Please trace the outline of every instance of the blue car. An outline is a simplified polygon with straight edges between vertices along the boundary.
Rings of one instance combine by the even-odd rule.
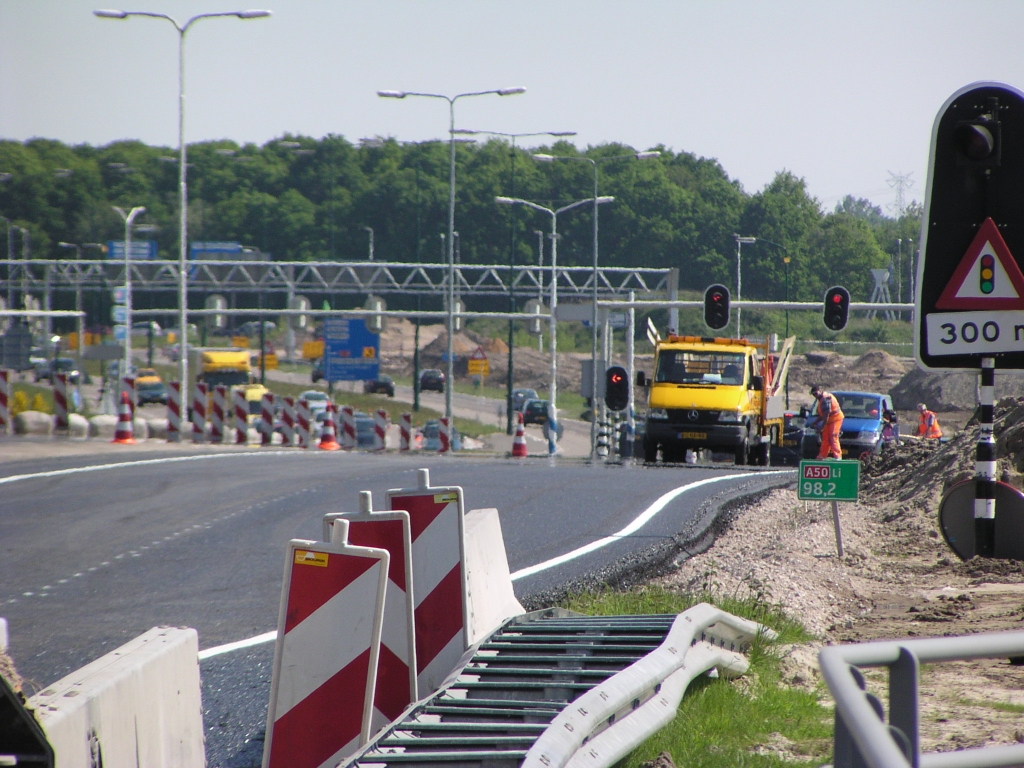
[[[891,398],[886,394],[850,391],[831,391],[839,401],[844,417],[841,428],[840,441],[843,457],[855,459],[879,451],[882,443],[883,413],[888,410],[892,410]],[[801,455],[806,459],[816,458],[820,448],[820,437],[818,429],[817,409],[814,405],[807,418],[806,427],[803,435]]]

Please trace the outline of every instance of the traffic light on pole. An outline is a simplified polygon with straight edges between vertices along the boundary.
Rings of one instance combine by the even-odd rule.
[[[959,165],[972,165],[984,167],[992,167],[999,166],[1001,161],[1001,127],[998,117],[999,107],[998,98],[988,98],[985,112],[976,118],[958,121],[953,134],[957,152],[957,161]]]
[[[729,325],[730,309],[730,295],[728,290],[724,285],[716,284],[707,288],[704,294],[704,320],[706,325],[713,330],[719,330]]]
[[[823,320],[826,327],[833,331],[840,331],[847,325],[850,305],[850,295],[846,288],[838,286],[828,289],[825,295]]]
[[[605,404],[611,411],[624,411],[630,406],[630,385],[627,372],[622,366],[613,366],[606,369]]]

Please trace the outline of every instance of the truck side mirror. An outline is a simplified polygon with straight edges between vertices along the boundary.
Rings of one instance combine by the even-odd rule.
[[[648,382],[646,378],[645,372],[641,370],[636,372],[636,385],[639,387],[644,387],[648,386]]]
[[[749,388],[758,391],[764,391],[764,376],[752,376],[750,382]]]

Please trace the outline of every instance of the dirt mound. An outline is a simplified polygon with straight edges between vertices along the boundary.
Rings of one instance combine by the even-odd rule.
[[[975,372],[961,373],[937,373],[924,371],[915,367],[900,379],[891,391],[895,408],[899,410],[912,410],[921,402],[926,403],[931,410],[939,412],[974,410],[978,401],[978,376]],[[1001,374],[997,372],[995,384],[995,394],[997,398],[1013,398],[1024,397],[1024,377],[1013,374]]]
[[[906,371],[905,365],[897,358],[883,350],[872,350],[859,357],[853,365],[853,369],[860,372],[873,372],[877,374],[883,374],[903,376]]]

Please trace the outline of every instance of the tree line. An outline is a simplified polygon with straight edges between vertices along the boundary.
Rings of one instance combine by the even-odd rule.
[[[771,300],[791,300],[820,300],[827,286],[845,284],[856,300],[868,300],[873,284],[869,269],[898,268],[903,300],[909,297],[911,249],[917,247],[921,210],[916,204],[899,217],[889,217],[868,201],[849,196],[830,211],[808,193],[804,179],[785,169],[762,189],[750,194],[715,161],[660,146],[658,158],[637,160],[631,147],[612,143],[580,150],[565,140],[534,149],[512,148],[503,141],[457,144],[456,227],[462,263],[527,265],[538,263],[538,235],[550,231],[550,217],[523,207],[495,204],[495,196],[523,198],[553,209],[593,195],[593,165],[583,162],[537,162],[533,152],[598,160],[599,193],[616,199],[600,208],[600,263],[604,266],[677,267],[681,288],[699,290],[716,281],[735,289],[736,234],[759,238],[742,250],[743,298]],[[355,144],[335,134],[319,139],[288,135],[260,146],[220,140],[188,146],[189,238],[193,241],[237,241],[283,260],[367,260],[372,227],[376,261],[442,262],[442,234],[447,231],[449,148],[447,142],[405,143],[390,139]],[[157,226],[154,232],[139,236],[156,240],[162,258],[178,258],[178,163],[176,150],[124,140],[98,147],[35,138],[26,142],[0,141],[0,215],[27,231],[31,258],[67,258],[71,253],[57,243],[98,243],[123,239],[123,223],[111,206],[146,206],[147,212],[137,221]],[[592,219],[589,205],[560,215],[558,257],[561,265],[589,265],[592,259]],[[22,241],[14,234],[16,257],[23,256]],[[98,250],[85,249],[84,257],[102,257]],[[897,300],[895,273],[890,291]],[[545,265],[550,247],[545,236]]]

